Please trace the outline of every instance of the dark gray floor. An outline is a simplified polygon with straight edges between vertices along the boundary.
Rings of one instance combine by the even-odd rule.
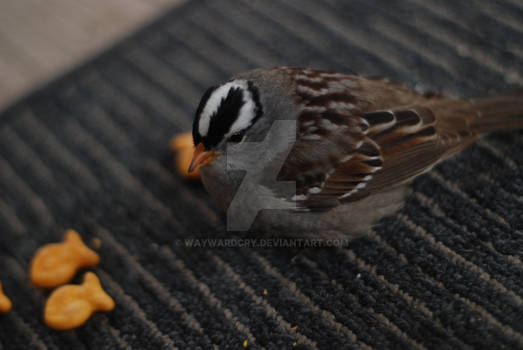
[[[173,133],[189,130],[193,112],[203,90],[237,72],[257,66],[298,65],[386,77],[417,87],[456,96],[475,96],[523,87],[523,6],[516,1],[468,1],[404,0],[392,6],[386,0],[336,1],[194,1],[179,8],[106,54],[15,105],[0,117],[0,280],[14,304],[14,311],[0,317],[0,349],[153,349],[240,348],[247,339],[249,348],[296,349],[389,348],[441,349],[476,348],[523,348],[523,135],[521,131],[491,135],[414,183],[414,192],[401,214],[384,220],[373,235],[354,241],[348,249],[208,249],[184,247],[181,237],[227,237],[222,214],[200,186],[186,184],[173,173],[168,141]],[[67,332],[54,332],[45,327],[40,317],[46,293],[32,288],[27,280],[27,264],[36,247],[58,239],[65,228],[75,228],[87,239],[101,237],[101,265],[94,270],[118,305],[112,313],[95,315],[83,328]]]

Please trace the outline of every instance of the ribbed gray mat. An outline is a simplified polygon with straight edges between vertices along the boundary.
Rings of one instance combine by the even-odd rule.
[[[491,135],[415,182],[414,191],[400,215],[385,219],[372,236],[356,240],[348,248],[268,249],[186,248],[178,239],[189,237],[228,237],[222,213],[201,187],[184,183],[173,171],[168,142],[173,133],[190,130],[192,115],[204,88],[228,78],[231,74],[258,66],[298,65],[391,78],[421,89],[438,91],[455,96],[476,96],[523,87],[523,4],[516,0],[496,1],[406,0],[392,3],[386,0],[190,1],[108,52],[17,104],[0,116],[0,280],[15,309],[0,318],[0,349],[241,349],[246,339],[249,349],[343,349],[347,348],[402,349],[523,348],[523,133],[519,131]],[[76,228],[88,242],[93,236],[101,238],[101,264],[94,270],[117,305],[113,312],[95,315],[83,328],[66,332],[51,331],[43,324],[41,314],[47,293],[33,288],[27,278],[28,262],[37,246],[60,239],[64,228]]]

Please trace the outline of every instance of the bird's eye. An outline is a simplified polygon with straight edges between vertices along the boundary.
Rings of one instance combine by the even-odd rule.
[[[244,136],[244,133],[240,132],[237,132],[229,137],[228,141],[234,143],[238,143],[242,141]]]

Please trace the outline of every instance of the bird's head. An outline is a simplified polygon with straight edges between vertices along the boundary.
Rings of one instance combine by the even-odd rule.
[[[235,79],[221,85],[209,88],[202,97],[196,112],[192,131],[195,149],[191,164],[189,168],[189,172],[209,163],[225,152],[227,142],[238,143],[243,141],[247,132],[263,114],[263,109],[260,103],[258,90],[251,81],[240,79]]]

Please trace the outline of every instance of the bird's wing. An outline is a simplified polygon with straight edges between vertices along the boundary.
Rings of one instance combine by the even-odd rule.
[[[279,179],[296,182],[296,194],[292,199],[301,208],[311,210],[323,210],[376,193],[389,190],[405,183],[426,171],[447,155],[467,146],[476,136],[438,128],[438,120],[430,107],[431,98],[415,93],[403,86],[381,81],[369,81],[354,77],[356,83],[344,91],[333,92],[328,88],[322,88],[329,93],[313,95],[302,97],[304,108],[298,119],[300,127],[295,144],[279,175]],[[399,103],[400,107],[389,107]],[[364,90],[373,88],[373,92]],[[369,85],[362,88],[362,84]]]

